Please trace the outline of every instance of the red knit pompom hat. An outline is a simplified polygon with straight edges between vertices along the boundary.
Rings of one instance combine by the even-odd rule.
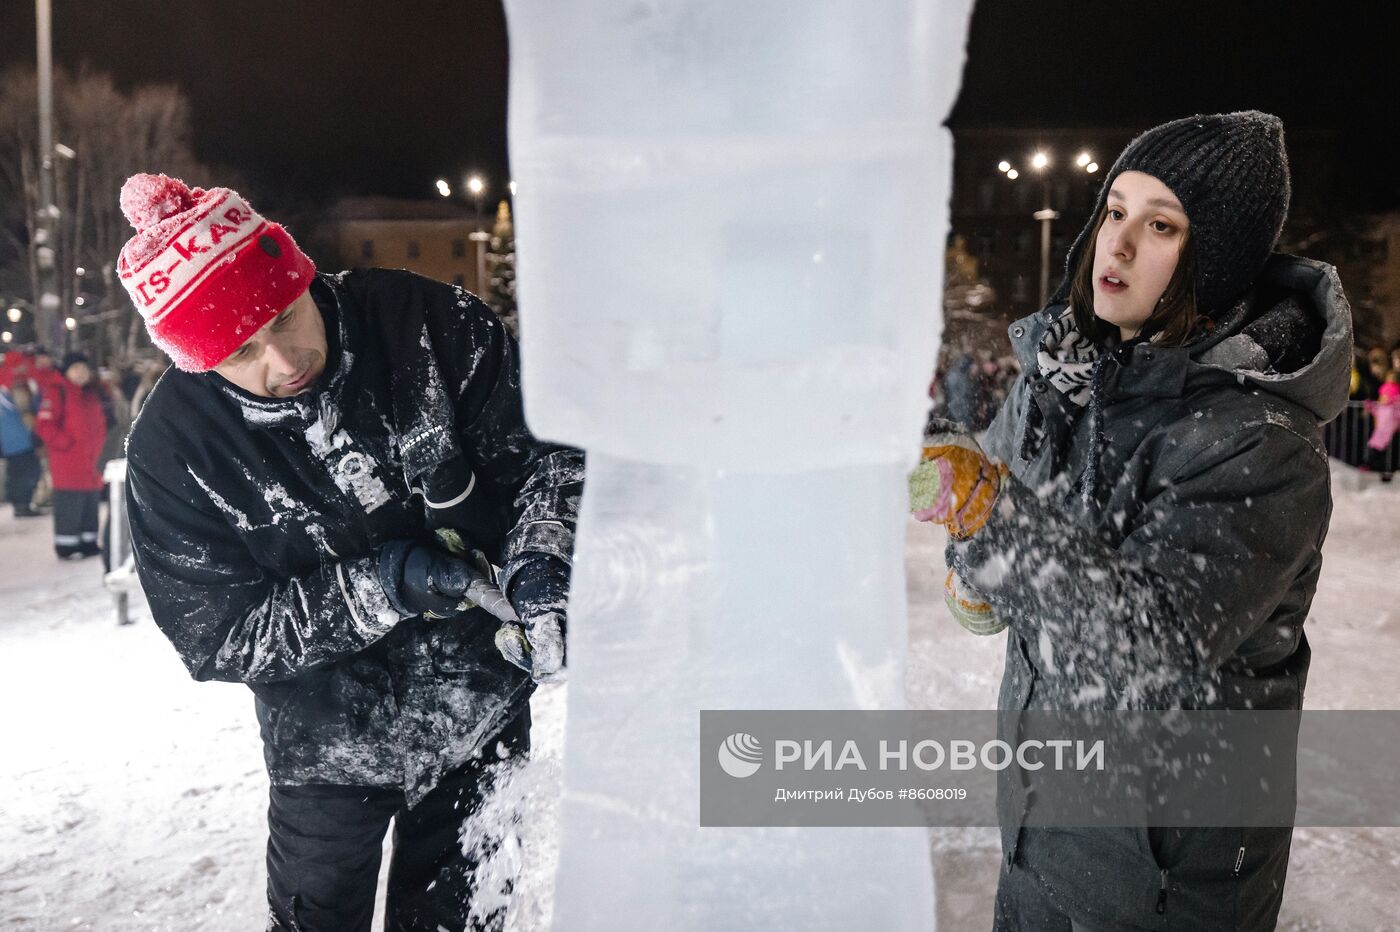
[[[152,341],[169,355],[179,370],[201,372],[213,369],[259,329],[292,304],[309,287],[316,270],[283,227],[261,218],[237,193],[225,188],[191,189],[184,182],[164,175],[135,174],[126,181],[120,195],[121,210],[138,233],[120,250],[118,275],[145,321]]]

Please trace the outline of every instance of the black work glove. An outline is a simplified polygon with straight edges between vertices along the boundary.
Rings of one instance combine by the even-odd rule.
[[[509,599],[520,619],[519,625],[505,624],[498,632],[496,640],[498,649],[507,660],[530,673],[536,682],[545,683],[563,681],[566,658],[565,641],[567,622],[566,618],[570,568],[558,558],[540,555],[520,569],[510,584]]]
[[[401,539],[381,546],[378,568],[380,580],[390,604],[401,614],[445,617],[458,614],[467,600],[467,591],[475,575],[468,563],[433,546]]]

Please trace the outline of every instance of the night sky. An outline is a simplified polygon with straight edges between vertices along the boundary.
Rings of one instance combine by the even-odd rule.
[[[111,71],[122,85],[151,81],[178,83],[193,102],[197,155],[211,164],[235,166],[259,188],[259,196],[306,202],[344,193],[431,197],[433,180],[480,169],[502,184],[506,178],[505,109],[507,62],[505,16],[496,0],[414,0],[312,4],[249,0],[216,3],[211,0],[55,0],[54,47],[59,64]],[[959,125],[1144,127],[1188,113],[1257,107],[1278,113],[1289,127],[1335,130],[1344,192],[1370,210],[1400,206],[1400,171],[1395,170],[1396,3],[1288,1],[1218,2],[1092,0],[982,0],[975,11],[963,92],[951,120]],[[34,55],[33,5],[27,0],[0,3],[0,63],[31,63]]]

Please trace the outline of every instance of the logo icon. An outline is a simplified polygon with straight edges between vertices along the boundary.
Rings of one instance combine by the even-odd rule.
[[[722,768],[730,777],[745,778],[750,776],[758,770],[762,762],[762,750],[759,741],[748,733],[735,733],[726,738],[719,748],[718,759]]]

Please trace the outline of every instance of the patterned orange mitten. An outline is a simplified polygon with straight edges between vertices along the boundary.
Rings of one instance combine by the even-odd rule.
[[[953,537],[960,540],[968,538],[986,523],[1000,490],[1003,478],[1008,471],[1004,464],[990,461],[973,438],[965,434],[947,432],[926,437],[921,460],[910,475],[910,507],[916,519],[945,525]]]

